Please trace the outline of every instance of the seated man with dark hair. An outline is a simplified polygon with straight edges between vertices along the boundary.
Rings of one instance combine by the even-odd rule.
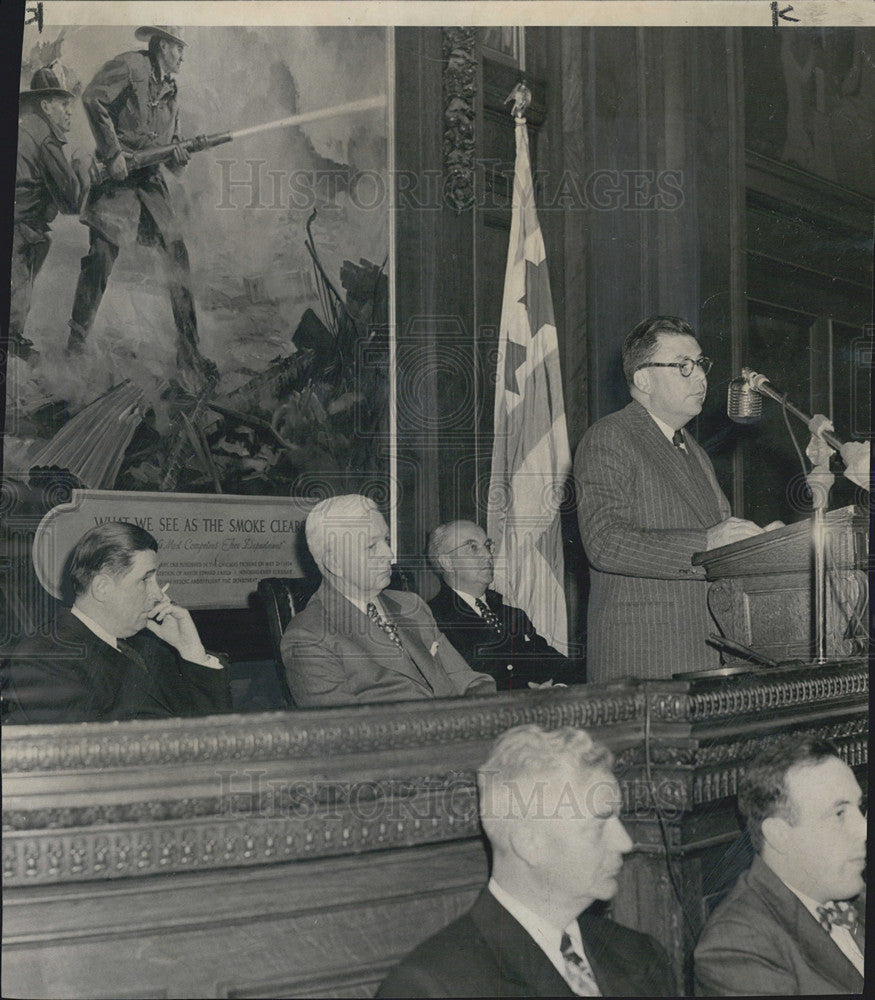
[[[863,991],[864,956],[863,913],[858,911],[854,901],[864,888],[862,874],[866,861],[866,820],[861,811],[861,789],[851,769],[841,760],[834,745],[803,733],[781,739],[753,760],[739,785],[738,805],[745,818],[755,856],[752,864],[709,919],[695,952],[696,982],[698,995],[795,995],[859,994]]]
[[[524,611],[505,604],[499,594],[490,589],[493,579],[492,543],[480,527],[466,519],[439,525],[429,538],[428,557],[442,582],[439,592],[429,603],[439,627],[473,669],[490,674],[495,680],[499,690],[520,689],[557,683],[571,684],[579,682],[572,663],[540,636]]]
[[[420,945],[388,975],[376,994],[380,997],[531,997],[588,996],[653,997],[674,995],[675,986],[667,954],[653,938],[586,911],[595,900],[609,900],[615,893],[624,855],[634,846],[619,817],[622,796],[615,778],[611,752],[584,731],[567,727],[548,732],[533,724],[505,731],[478,772],[478,802],[482,826],[492,848],[492,876],[470,911]]]
[[[158,542],[143,528],[124,522],[109,522],[89,530],[73,549],[70,570],[75,597],[72,609],[59,608],[50,633],[22,640],[10,657],[6,690],[9,709],[6,721],[16,723],[64,723],[204,715],[231,710],[227,671],[216,658],[206,653],[188,610],[174,604],[157,582]]]

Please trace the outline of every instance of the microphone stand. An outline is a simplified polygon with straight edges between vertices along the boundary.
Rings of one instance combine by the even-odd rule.
[[[805,477],[812,495],[813,514],[812,531],[812,545],[814,569],[814,605],[815,661],[819,666],[827,662],[826,649],[827,628],[826,623],[826,525],[825,514],[828,506],[829,494],[835,478],[829,469],[829,454],[820,459]],[[820,426],[826,419],[818,415],[812,417],[788,401],[785,395],[776,391],[767,378],[747,368],[743,368],[741,377],[751,389],[780,403],[782,407],[806,424],[812,433],[812,443],[820,439],[836,452],[842,448],[842,441],[834,434]]]

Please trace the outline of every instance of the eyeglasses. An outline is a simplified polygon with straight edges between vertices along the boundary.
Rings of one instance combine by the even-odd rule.
[[[686,378],[690,377],[696,365],[702,370],[703,374],[707,375],[711,369],[713,364],[712,359],[703,356],[697,359],[686,358],[679,362],[650,362],[639,365],[636,370],[649,367],[677,368],[682,376]]]
[[[492,539],[487,538],[481,543],[473,539],[470,539],[456,547],[443,553],[446,555],[452,554],[462,549],[466,549],[471,556],[478,556],[483,549],[491,555],[494,550],[494,543]]]

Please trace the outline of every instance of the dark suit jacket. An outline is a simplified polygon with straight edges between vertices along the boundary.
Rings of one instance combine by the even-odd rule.
[[[494,694],[494,681],[487,675],[475,673],[439,630],[425,602],[413,592],[385,590],[379,596],[390,620],[395,624],[404,649],[400,649],[386,633],[325,580],[303,611],[292,618],[280,644],[291,694],[298,708],[459,696],[467,693]]]
[[[543,997],[575,995],[536,942],[485,888],[470,911],[423,943],[392,970],[377,992],[376,997]],[[672,996],[676,991],[667,955],[654,939],[608,920],[583,914],[578,919],[585,951],[603,996],[637,997]]]
[[[667,439],[645,408],[636,401],[595,423],[585,434],[575,454],[574,470],[580,532],[591,568],[587,626],[587,680],[608,681],[631,675],[643,678],[665,678],[674,673],[720,666],[718,654],[704,641],[714,629],[707,607],[708,586],[703,568],[691,565],[691,555],[706,548],[706,531],[730,515],[729,503],[717,484],[710,458],[688,433],[686,439],[694,464]]]
[[[863,993],[863,978],[807,909],[759,857],[755,857],[750,870],[742,876],[708,921],[695,951],[696,990],[698,995],[775,995],[784,996]]]
[[[486,591],[485,598],[487,605],[500,619],[503,630],[500,635],[450,587],[442,583],[438,594],[428,602],[439,628],[474,670],[488,673],[495,678],[499,690],[526,689],[529,681],[540,683],[551,679],[568,684],[578,682],[570,661],[551,646],[536,631],[528,616],[522,610],[505,605],[500,595],[493,591]]]
[[[144,663],[138,664],[100,639],[66,608],[59,608],[52,635],[40,635],[21,641],[10,657],[4,694],[9,710],[6,721],[14,723],[68,723],[204,715],[230,711],[230,693],[227,672],[183,660],[175,649],[146,629],[126,641],[139,653]]]

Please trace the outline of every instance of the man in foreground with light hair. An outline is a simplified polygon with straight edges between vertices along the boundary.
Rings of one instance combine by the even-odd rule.
[[[803,995],[862,994],[864,985],[864,905],[855,899],[864,891],[863,871],[866,863],[866,820],[861,810],[861,789],[853,773],[832,744],[803,732],[782,738],[756,757],[739,783],[738,805],[745,818],[755,856],[750,870],[742,876],[708,921],[695,952],[696,987],[698,995]]]
[[[324,580],[302,613],[293,617],[283,637],[281,649],[290,691],[298,708],[375,702],[494,694],[496,685],[490,676],[474,672],[439,630],[424,601],[416,593],[387,590],[393,558],[386,522],[373,501],[359,494],[331,497],[317,504],[306,518],[305,529],[307,543]]]
[[[615,894],[623,856],[633,846],[619,818],[621,800],[610,751],[583,731],[566,727],[550,733],[533,724],[510,729],[498,739],[489,758],[477,772],[481,823],[493,850],[492,877],[470,911],[415,949],[383,982],[377,997],[669,996],[676,992],[666,953],[653,939],[607,919],[583,913],[596,900],[608,900]]]
[[[158,543],[148,531],[128,522],[108,522],[90,529],[77,542],[70,557],[69,572],[75,597],[72,609],[59,607],[49,629],[21,641],[11,655],[3,694],[9,706],[8,723],[73,723],[204,715],[229,711],[231,707],[227,670],[217,658],[206,653],[189,611],[173,602],[157,581]]]

